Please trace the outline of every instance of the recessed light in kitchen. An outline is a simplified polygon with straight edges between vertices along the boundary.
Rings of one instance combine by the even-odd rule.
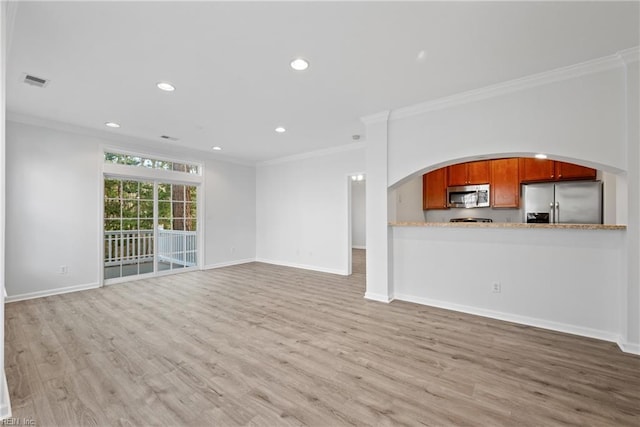
[[[105,122],[105,126],[112,128],[120,128],[120,124],[119,124],[115,122]]]
[[[175,90],[175,85],[174,87],[171,83],[165,82],[158,82],[156,86],[160,89],[164,91],[170,92]]]
[[[290,63],[291,68],[296,71],[303,71],[309,68],[309,62],[306,60],[302,58],[294,58]]]
[[[287,130],[283,127],[280,126],[275,128],[275,132],[279,133],[283,133]]]
[[[222,149],[222,148],[218,146],[215,146],[211,148],[215,151],[221,151]]]
[[[541,154],[535,154],[534,158],[535,157],[537,159],[547,159],[547,155],[545,154],[539,153]]]

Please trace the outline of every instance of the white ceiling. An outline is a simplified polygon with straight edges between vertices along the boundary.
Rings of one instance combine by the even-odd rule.
[[[22,2],[17,6],[7,65],[7,108],[8,112],[61,122],[151,142],[161,149],[179,150],[192,156],[232,158],[250,163],[352,143],[352,135],[362,133],[361,117],[604,56],[639,45],[639,2],[493,2],[176,2]],[[52,80],[44,90],[20,82],[24,72]],[[309,59],[311,66],[307,72],[293,72],[289,67],[290,59],[299,55]],[[171,81],[178,89],[172,93],[161,92],[154,84],[161,80]],[[121,123],[121,129],[105,129],[106,120]],[[166,142],[159,135],[179,137],[180,142]],[[281,125],[288,129],[285,134],[275,134],[274,127]],[[426,52],[425,61],[417,61],[418,51]],[[212,152],[213,145],[224,147],[222,152]]]

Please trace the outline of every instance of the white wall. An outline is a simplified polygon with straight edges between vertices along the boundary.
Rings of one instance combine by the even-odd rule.
[[[6,252],[6,288],[9,296],[19,295],[74,286],[99,286],[99,250],[98,237],[102,227],[99,222],[101,173],[97,143],[79,135],[69,134],[7,121],[7,195],[6,218],[7,223],[6,244],[11,250]],[[58,274],[58,268],[63,265],[67,266],[69,274]]]
[[[619,303],[623,290],[621,286],[621,266],[624,231],[580,230],[437,228],[433,227],[393,227],[394,272],[395,298],[457,310],[614,341],[618,341],[620,328]],[[492,293],[493,282],[501,283],[501,293]]]
[[[522,89],[505,93],[501,90],[494,90],[495,96],[480,97],[476,100],[464,101],[436,109],[435,102],[432,108],[414,109],[419,113],[401,111],[393,113],[389,125],[389,185],[441,163],[457,163],[457,159],[464,159],[476,156],[494,157],[494,154],[546,153],[557,159],[572,159],[584,164],[611,171],[622,171],[626,169],[625,71],[620,60],[612,61],[612,68],[590,74],[580,74],[574,77],[556,81],[564,73],[559,73],[559,77],[542,80],[547,83],[531,87],[523,82]]]
[[[5,271],[5,173],[5,108],[6,104],[5,81],[6,72],[7,40],[10,36],[11,32],[8,27],[8,2],[1,2],[0,5],[0,344],[0,365],[3,369],[0,369],[0,419],[4,419],[11,416],[10,400],[6,380],[4,368],[4,335]]]
[[[362,249],[366,248],[366,180],[361,181],[352,181],[351,186],[351,201],[352,235],[352,247]]]
[[[390,115],[386,140],[376,143],[388,150],[388,156],[368,165],[368,191],[377,194],[383,191],[382,176],[387,188],[402,183],[431,169],[479,156],[517,155],[544,152],[559,160],[574,161],[621,175],[616,181],[617,196],[625,187],[628,192],[628,209],[625,198],[616,197],[615,218],[628,217],[629,229],[618,238],[605,233],[584,235],[579,231],[568,234],[560,230],[541,231],[526,240],[529,249],[508,243],[519,233],[509,229],[488,229],[491,237],[482,242],[471,236],[481,231],[447,229],[429,232],[415,228],[395,230],[390,240],[372,239],[368,229],[368,263],[387,264],[392,276],[367,274],[367,293],[376,292],[383,301],[395,296],[426,302],[443,300],[451,307],[461,307],[466,311],[509,313],[510,318],[531,318],[549,325],[568,325],[574,330],[615,339],[624,350],[640,353],[639,293],[640,185],[640,156],[638,148],[638,91],[637,50],[570,67],[425,104],[394,111]],[[472,260],[473,271],[484,267],[473,258],[476,253],[489,265],[493,273],[507,277],[511,294],[503,307],[492,307],[484,294],[469,293],[466,285],[450,278],[451,270],[450,260],[457,255],[464,261]],[[553,280],[554,294],[544,311],[531,312],[527,304],[534,294],[540,302],[548,298],[524,276],[549,263],[548,250],[556,256],[548,274],[563,280]],[[507,261],[499,263],[485,256],[490,253],[498,254]],[[424,258],[434,258],[427,271],[421,268]],[[595,310],[592,319],[585,314],[590,310]],[[624,66],[627,59],[635,62],[629,67]],[[578,287],[571,277],[580,277]],[[384,223],[370,225],[372,231]],[[544,239],[554,242],[554,250]],[[589,302],[581,307],[583,296]]]
[[[640,65],[637,51],[627,59],[628,63],[626,81],[627,86],[628,140],[627,147],[628,151],[627,180],[627,196],[628,201],[627,212],[628,217],[626,271],[626,294],[621,308],[626,317],[626,324],[624,330],[628,349],[640,355]]]
[[[391,261],[392,252],[388,249],[391,235],[388,225],[389,220],[395,218],[394,204],[390,203],[393,193],[387,191],[388,183],[388,163],[387,159],[388,149],[388,124],[389,112],[385,111],[362,119],[366,126],[367,137],[366,144],[367,189],[366,194],[366,234],[367,242],[366,265],[366,287],[365,298],[388,303],[393,292]]]
[[[205,163],[205,182],[206,198],[205,215],[206,219],[205,228],[205,267],[213,267],[240,263],[254,260],[256,255],[256,176],[254,167],[238,165],[210,160]]]
[[[420,222],[425,220],[422,197],[423,193],[423,185],[422,174],[417,176],[401,184],[394,189],[393,203],[396,204],[394,221]]]
[[[348,205],[350,174],[362,172],[366,166],[362,144],[353,144],[354,149],[336,152],[330,151],[265,163],[257,165],[257,212],[256,257],[258,261],[341,274],[349,274],[349,214]]]
[[[99,221],[102,205],[100,198],[102,179],[103,146],[112,146],[111,141],[81,133],[7,121],[7,246],[12,249],[6,253],[6,282],[8,295],[14,299],[54,293],[61,291],[98,286],[101,268],[100,249],[102,242],[102,226]],[[253,167],[214,161],[205,161],[205,206],[204,217],[205,267],[212,267],[250,261],[255,258],[255,172]],[[68,266],[68,274],[58,274],[60,265]]]

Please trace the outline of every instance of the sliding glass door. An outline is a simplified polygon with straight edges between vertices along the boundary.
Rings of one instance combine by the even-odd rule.
[[[197,213],[197,186],[180,184],[109,177],[104,178],[104,278],[107,282],[131,276],[136,276],[197,266],[198,258]]]
[[[158,223],[157,230],[158,252],[158,269],[162,271],[197,266],[197,186],[163,183],[157,186],[158,202]]]

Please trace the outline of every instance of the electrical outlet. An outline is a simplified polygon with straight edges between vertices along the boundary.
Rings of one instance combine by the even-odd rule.
[[[500,282],[493,282],[492,285],[492,292],[495,293],[500,293],[501,291],[501,286]]]
[[[231,247],[230,249],[230,253],[233,254],[234,254],[236,249],[234,248],[236,247]]]
[[[67,274],[68,270],[68,267],[65,265],[61,265],[58,270],[58,273],[61,274]]]

